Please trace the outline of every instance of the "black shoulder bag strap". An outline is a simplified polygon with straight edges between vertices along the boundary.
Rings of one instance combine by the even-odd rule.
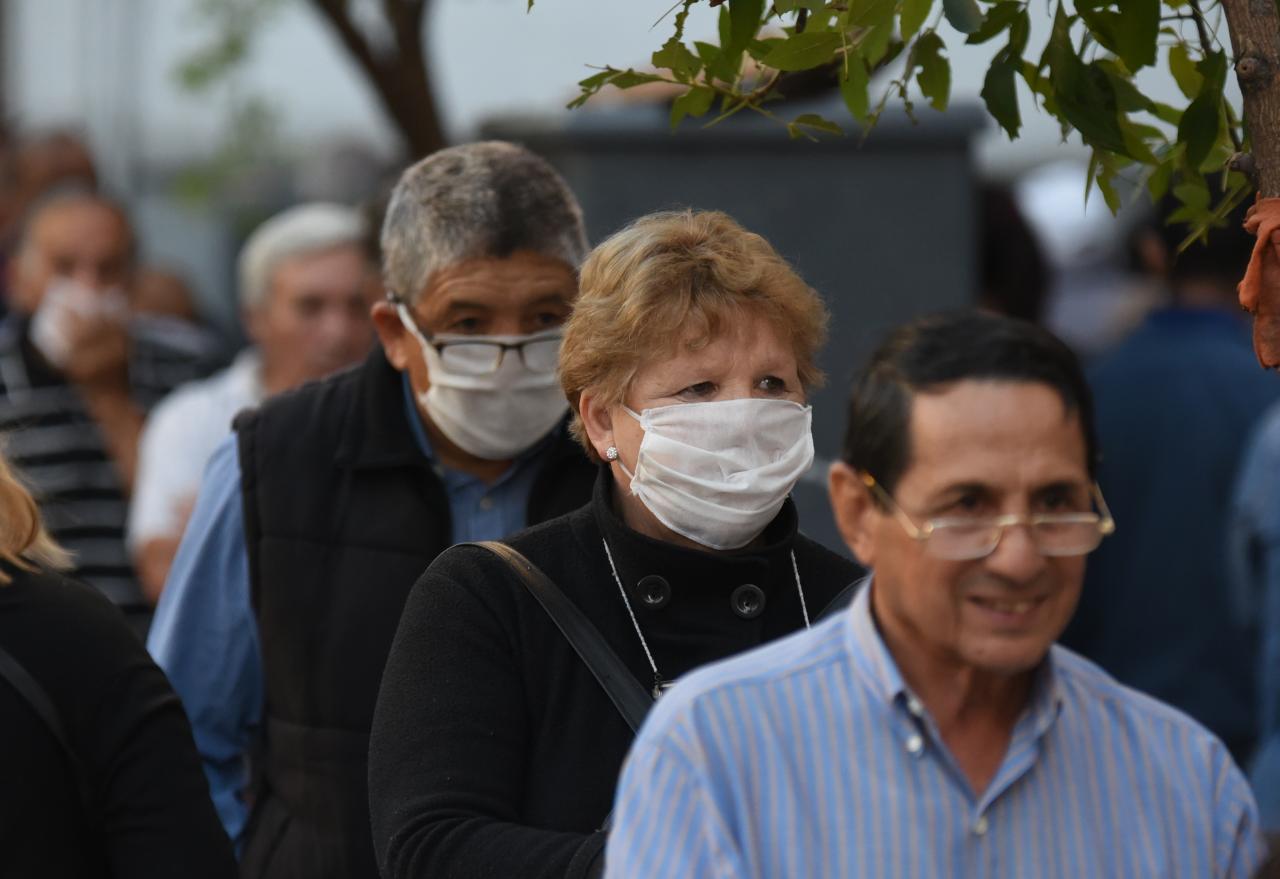
[[[633,732],[638,730],[653,703],[652,699],[610,647],[598,630],[556,584],[522,554],[508,545],[497,541],[483,541],[458,545],[480,547],[497,556],[510,567],[556,625],[599,683]]]
[[[76,782],[82,806],[87,820],[91,817],[92,795],[87,776],[71,745],[58,713],[46,691],[17,659],[0,645],[0,678],[9,683],[21,698],[25,700],[49,730],[64,753]]]

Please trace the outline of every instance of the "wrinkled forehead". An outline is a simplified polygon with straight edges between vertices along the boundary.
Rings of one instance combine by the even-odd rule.
[[[1086,441],[1081,420],[1053,386],[1037,382],[997,380],[966,380],[912,395],[908,434],[910,453],[899,489],[930,491],[949,484],[971,483],[1013,491],[1059,482],[1089,484]]]

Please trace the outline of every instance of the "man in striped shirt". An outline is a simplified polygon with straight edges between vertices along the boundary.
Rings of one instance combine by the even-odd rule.
[[[873,574],[848,613],[804,633],[690,675],[656,706],[624,768],[607,856],[608,877],[1063,877],[1250,877],[1264,856],[1253,797],[1222,743],[1188,717],[1117,683],[1094,665],[1054,643],[1079,599],[1086,555],[1115,527],[1092,477],[1097,459],[1090,394],[1075,356],[1051,335],[1028,324],[994,316],[969,314],[925,319],[892,334],[854,387],[843,460],[831,468],[831,495],[842,535]]]
[[[75,191],[52,195],[31,211],[10,267],[9,314],[0,330],[0,430],[8,456],[31,486],[53,537],[73,553],[76,575],[98,588],[128,613],[141,632],[150,612],[140,593],[124,543],[127,499],[134,479],[138,438],[146,408],[177,383],[198,377],[209,366],[163,339],[132,331],[125,291],[132,277],[135,243],[129,221],[117,204],[90,192]]]

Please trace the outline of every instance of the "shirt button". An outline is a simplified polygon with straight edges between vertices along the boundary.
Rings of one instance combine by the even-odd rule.
[[[494,500],[489,496],[485,496],[480,499],[478,506],[483,511],[490,511],[494,506]]]
[[[989,823],[987,817],[984,815],[979,817],[973,826],[973,833],[978,836],[984,836],[987,832],[989,828]]]
[[[924,746],[924,742],[922,736],[916,734],[909,737],[906,742],[906,748],[909,754],[918,755],[922,753]]]
[[[916,697],[912,696],[908,698],[906,705],[908,712],[915,717],[919,718],[923,716],[923,707],[919,700]]]

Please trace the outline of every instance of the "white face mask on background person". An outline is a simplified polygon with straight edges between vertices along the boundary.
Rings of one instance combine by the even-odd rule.
[[[403,304],[397,306],[400,320],[419,342],[427,365],[430,388],[416,396],[425,413],[446,438],[467,453],[486,460],[509,460],[535,444],[562,420],[569,407],[556,375],[561,329],[556,329],[524,336],[493,335],[437,337],[437,342],[468,343],[447,345],[445,355],[425,339]],[[488,343],[505,347],[497,370],[491,370],[494,348],[481,348],[474,343]],[[534,362],[539,368],[531,369],[527,363]],[[510,347],[524,345],[523,351]]]
[[[59,277],[51,281],[31,319],[29,336],[33,344],[50,365],[61,368],[70,360],[72,342],[70,320],[72,314],[89,319],[109,320],[122,324],[128,320],[129,306],[127,296],[118,288],[95,290],[71,278]]]
[[[813,463],[812,407],[788,400],[745,398],[732,400],[679,404],[629,413],[644,430],[633,474],[618,460],[631,481],[630,490],[661,523],[674,532],[709,548],[723,550],[742,548],[757,536],[777,515],[794,485]]]

